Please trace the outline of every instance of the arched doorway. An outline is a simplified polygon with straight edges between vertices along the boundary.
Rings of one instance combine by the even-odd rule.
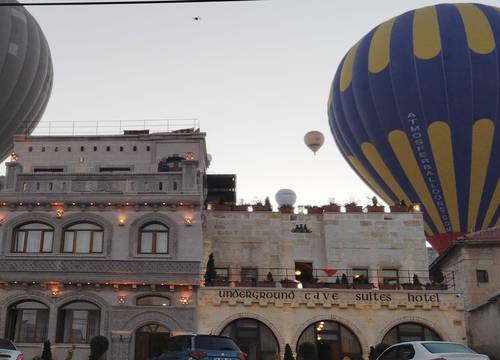
[[[278,342],[274,334],[271,329],[261,322],[257,320],[249,318],[242,318],[234,321],[225,327],[221,333],[221,335],[229,336],[235,341],[242,351],[248,354],[248,360],[275,360],[277,355],[280,351]]]
[[[166,351],[167,341],[170,337],[170,333],[168,329],[160,324],[148,324],[136,330],[135,335],[135,360],[147,360]]]
[[[382,341],[382,343],[386,344],[391,345],[395,344],[399,342],[416,341],[442,341],[441,337],[432,329],[427,326],[418,323],[410,322],[405,322],[397,325],[387,332]]]
[[[315,345],[318,360],[338,360],[349,359],[353,360],[362,359],[362,350],[360,342],[354,333],[345,326],[335,321],[327,320],[323,321],[319,321],[307,327],[303,332],[299,338],[296,350],[298,354],[302,343],[311,343]]]

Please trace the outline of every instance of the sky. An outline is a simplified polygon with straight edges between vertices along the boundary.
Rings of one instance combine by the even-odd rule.
[[[321,205],[333,200],[341,204],[354,200],[366,205],[374,194],[349,167],[338,150],[329,128],[326,107],[330,85],[341,59],[351,46],[374,27],[391,17],[412,9],[437,3],[432,1],[388,0],[371,1],[351,0],[267,0],[258,2],[70,7],[28,7],[41,26],[49,42],[54,66],[54,84],[51,98],[39,127],[46,127],[49,122],[81,122],[103,120],[191,118],[199,119],[201,130],[207,133],[207,149],[214,159],[207,173],[233,173],[237,175],[237,197],[249,203],[269,197],[273,200],[276,192],[282,188],[293,189],[297,195],[297,205]],[[325,143],[315,156],[304,144],[302,136],[311,129],[325,133]],[[498,0],[482,2],[498,6]]]

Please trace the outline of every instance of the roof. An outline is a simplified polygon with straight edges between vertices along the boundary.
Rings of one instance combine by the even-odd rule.
[[[499,302],[500,300],[500,293],[497,294],[489,299],[484,303],[470,310],[469,311],[469,312],[473,312],[482,308],[490,304],[494,304]]]
[[[495,226],[495,227],[484,230],[473,232],[467,234],[462,237],[458,238],[443,252],[431,263],[429,267],[432,268],[437,265],[440,261],[446,257],[456,248],[461,246],[474,245],[500,245],[500,226]]]

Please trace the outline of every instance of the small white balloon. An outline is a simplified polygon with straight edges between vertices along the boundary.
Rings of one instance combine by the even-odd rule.
[[[282,189],[277,192],[275,196],[276,202],[277,202],[279,207],[287,205],[289,206],[293,206],[296,200],[296,195],[294,191],[289,189]]]

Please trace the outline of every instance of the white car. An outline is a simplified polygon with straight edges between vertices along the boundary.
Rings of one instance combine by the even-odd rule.
[[[458,343],[435,341],[416,341],[412,342],[406,342],[393,345],[384,351],[376,360],[460,360],[489,360],[488,356],[479,354],[462,344]]]
[[[24,360],[24,356],[23,356],[22,352],[18,351],[16,347],[10,340],[4,339],[0,339],[0,359],[3,360]]]

